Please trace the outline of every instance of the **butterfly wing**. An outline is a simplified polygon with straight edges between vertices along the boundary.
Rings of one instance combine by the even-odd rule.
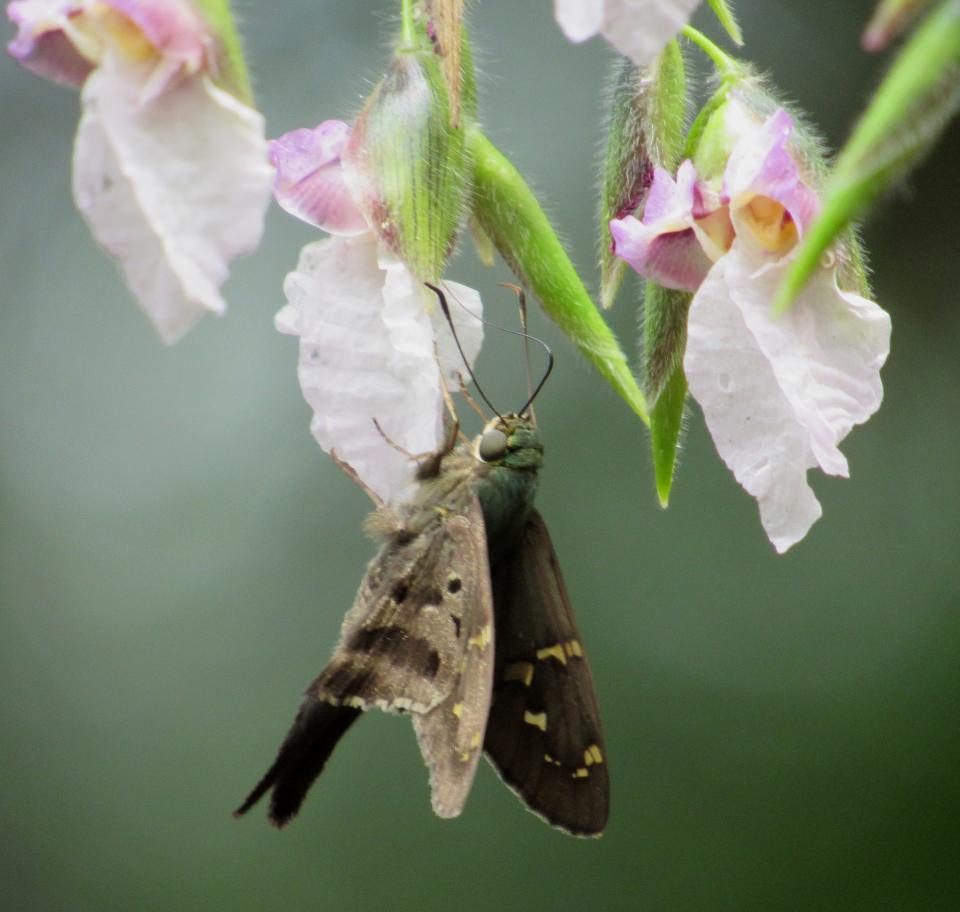
[[[542,518],[534,510],[522,534],[519,545],[493,568],[493,582],[496,630],[493,699],[483,747],[501,777],[533,811],[553,825],[577,836],[596,836],[604,830],[609,811],[609,781],[604,740],[591,672],[581,643],[557,558]]]
[[[272,788],[270,818],[280,826],[295,814],[338,741],[362,710],[375,706],[386,711],[414,713],[421,750],[430,771],[434,805],[444,817],[459,813],[473,780],[490,698],[492,667],[492,601],[482,511],[465,485],[457,496],[466,503],[441,503],[415,531],[401,529],[391,536],[371,562],[354,603],[342,626],[341,640],[329,664],[308,689],[296,719],[281,748],[276,761],[237,812],[243,813]]]
[[[449,572],[459,579],[470,578],[469,597],[464,599],[458,625],[462,650],[459,656],[459,668],[450,695],[426,713],[413,715],[413,722],[422,756],[430,772],[433,810],[439,817],[455,817],[461,812],[473,782],[482,747],[490,704],[493,674],[493,603],[482,509],[475,496],[463,516],[467,523],[453,523],[448,531],[453,554]]]

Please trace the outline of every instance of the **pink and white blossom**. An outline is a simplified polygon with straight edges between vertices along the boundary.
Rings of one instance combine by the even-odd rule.
[[[701,0],[554,0],[555,18],[568,39],[574,42],[582,42],[600,33],[619,51],[639,66],[649,63],[688,21]]]
[[[617,250],[639,273],[669,287],[695,291],[690,308],[684,369],[692,396],[698,401],[717,450],[742,486],[758,500],[762,525],[779,553],[802,539],[823,510],[807,483],[807,470],[816,466],[829,475],[848,476],[848,464],[838,447],[853,426],[864,422],[881,406],[882,390],[879,372],[889,352],[890,318],[877,304],[838,286],[836,256],[822,266],[785,316],[773,316],[769,307],[800,238],[818,212],[819,200],[790,149],[793,121],[782,108],[763,122],[751,122],[733,146],[719,185],[699,179],[691,162],[681,165],[676,181],[659,172],[642,220],[627,218],[610,223]]]
[[[297,269],[286,276],[284,291],[288,303],[275,317],[278,330],[300,337],[299,381],[304,397],[315,413],[310,428],[321,447],[347,464],[377,497],[390,504],[401,500],[411,491],[415,463],[406,455],[434,452],[443,443],[443,382],[456,391],[464,366],[433,294],[377,238],[349,190],[340,156],[349,136],[350,126],[338,121],[325,121],[312,130],[298,129],[270,143],[270,157],[277,170],[273,189],[278,203],[290,213],[334,235],[303,247]],[[482,304],[478,292],[453,282],[444,283],[457,333],[471,366],[482,343]]]
[[[82,89],[82,115],[73,154],[73,198],[98,242],[116,259],[134,295],[164,341],[175,342],[206,312],[222,314],[227,306],[220,292],[232,259],[259,246],[272,178],[261,114],[214,83],[216,38],[192,4],[183,0],[18,0],[7,7],[19,33],[7,50],[30,70]]]

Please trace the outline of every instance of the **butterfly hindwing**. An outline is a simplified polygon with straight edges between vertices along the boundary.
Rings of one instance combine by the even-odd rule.
[[[552,824],[575,835],[592,836],[601,834],[607,821],[609,805],[609,781],[604,742],[593,682],[554,549],[541,516],[534,510],[516,546],[493,570],[496,635],[493,699],[483,747],[502,778],[532,810]]]

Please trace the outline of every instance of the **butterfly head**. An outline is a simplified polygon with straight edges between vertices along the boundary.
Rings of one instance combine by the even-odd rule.
[[[543,448],[537,428],[529,416],[510,413],[492,419],[485,427],[475,444],[475,455],[482,462],[489,465],[503,466],[510,469],[538,469],[543,463]]]

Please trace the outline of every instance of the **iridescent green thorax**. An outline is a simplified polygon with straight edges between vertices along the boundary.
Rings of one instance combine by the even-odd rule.
[[[510,551],[527,522],[532,508],[538,480],[537,473],[543,461],[543,448],[537,429],[529,417],[510,414],[490,421],[481,436],[474,442],[475,476],[473,488],[482,504],[491,563],[495,565],[502,555]],[[484,453],[484,443],[498,432],[504,436],[502,453]]]

